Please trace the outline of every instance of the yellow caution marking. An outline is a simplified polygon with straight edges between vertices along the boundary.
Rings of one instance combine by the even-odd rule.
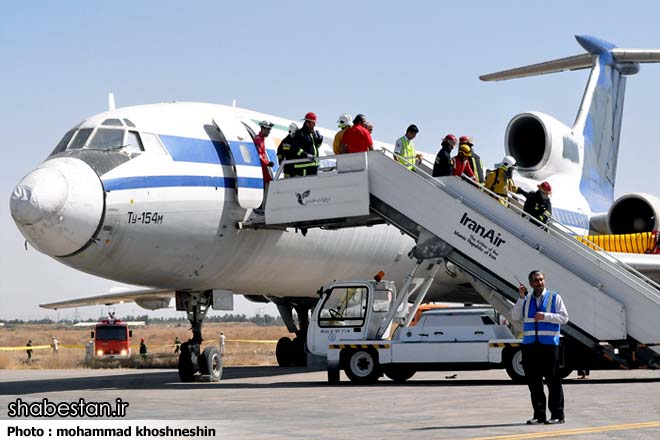
[[[35,345],[30,347],[24,346],[0,347],[0,351],[24,351],[29,349],[34,350],[39,350],[52,349],[51,345]],[[270,344],[275,344],[278,342],[274,340],[226,340],[226,342],[243,343]],[[82,344],[59,344],[59,349],[84,349],[86,345]],[[154,348],[175,347],[175,344],[156,345],[152,345],[147,342],[148,348]],[[140,345],[131,345],[131,347],[137,349]],[[208,342],[213,345],[210,341],[205,341],[204,346]]]
[[[513,440],[518,439],[525,439],[548,438],[584,434],[634,429],[643,429],[660,427],[660,422],[654,422],[645,422],[629,424],[603,426],[599,427],[586,428],[570,429],[554,431],[538,432],[521,434],[505,435],[473,438],[470,440],[488,440],[509,439]]]
[[[389,349],[391,345],[389,344],[331,344],[328,349],[339,349],[350,348],[355,349],[359,348],[366,349],[372,348],[385,349]]]
[[[489,343],[489,347],[498,347],[496,348],[505,347],[517,347],[521,345],[520,343]]]

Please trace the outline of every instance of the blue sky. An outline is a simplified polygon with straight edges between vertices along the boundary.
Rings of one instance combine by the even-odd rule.
[[[517,112],[540,110],[572,125],[588,74],[586,70],[500,83],[480,83],[478,75],[511,67],[582,53],[574,34],[593,34],[623,47],[660,48],[660,5],[653,2],[626,3],[618,1],[391,2],[365,1],[359,3],[266,1],[234,2],[101,2],[13,2],[4,6],[0,22],[0,130],[4,155],[0,177],[0,194],[6,198],[0,205],[0,319],[57,316],[36,306],[41,302],[100,293],[116,283],[82,274],[30,249],[25,251],[22,238],[9,215],[8,200],[14,185],[45,158],[66,130],[88,116],[107,110],[107,92],[114,92],[118,106],[179,100],[229,104],[234,98],[241,107],[297,119],[309,110],[318,113],[320,126],[333,127],[339,113],[365,113],[375,126],[374,138],[392,143],[411,122],[421,127],[416,142],[418,149],[435,152],[445,133],[471,134],[487,166],[502,158],[505,125]],[[660,176],[656,158],[660,65],[643,65],[640,73],[628,80],[616,194],[640,191],[658,195]],[[241,303],[237,311],[253,313],[260,307]],[[95,314],[99,310],[79,309],[79,315]],[[139,311],[126,307],[120,314]],[[273,307],[260,310],[275,314]]]

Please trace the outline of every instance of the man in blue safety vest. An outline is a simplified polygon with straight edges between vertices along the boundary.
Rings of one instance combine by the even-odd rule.
[[[521,283],[519,287],[519,298],[511,311],[511,319],[523,323],[522,361],[530,393],[534,413],[532,419],[528,420],[526,424],[556,424],[565,422],[564,405],[564,399],[559,368],[559,353],[560,325],[568,322],[569,318],[567,310],[559,293],[546,290],[544,274],[538,270],[534,270],[529,274],[528,279],[534,295],[527,295],[528,289]],[[546,418],[546,398],[543,386],[543,377],[547,380],[548,390],[548,406],[551,416],[550,420]]]

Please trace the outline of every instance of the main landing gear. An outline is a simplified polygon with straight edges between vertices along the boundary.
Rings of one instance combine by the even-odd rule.
[[[222,357],[217,346],[208,346],[202,351],[201,347],[202,341],[202,324],[207,312],[212,304],[212,291],[194,292],[186,292],[176,291],[176,310],[185,311],[191,324],[192,338],[181,344],[178,366],[179,377],[182,382],[205,381],[216,382],[221,379],[223,368]]]
[[[318,300],[310,298],[280,299],[273,298],[272,300],[277,306],[279,312],[288,330],[296,335],[294,339],[287,337],[283,337],[278,340],[276,348],[276,356],[278,365],[282,367],[301,366],[307,366],[306,350],[305,346],[307,331],[309,324],[309,312],[315,305]],[[293,316],[293,312],[294,308],[298,317],[298,322],[297,326]]]

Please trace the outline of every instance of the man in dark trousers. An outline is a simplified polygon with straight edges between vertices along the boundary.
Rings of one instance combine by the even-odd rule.
[[[518,188],[516,192],[523,195],[526,199],[523,209],[525,213],[541,222],[541,223],[546,224],[552,215],[552,208],[550,199],[552,192],[552,188],[548,182],[545,181],[538,185],[538,190],[533,192],[532,191],[528,192],[519,188]]]
[[[559,293],[550,291],[545,288],[545,280],[543,272],[535,270],[529,274],[528,279],[534,295],[527,295],[528,289],[521,283],[519,287],[519,298],[510,313],[513,320],[523,323],[522,361],[526,378],[530,392],[533,409],[533,418],[527,421],[527,424],[556,424],[565,423],[564,404],[564,399],[559,368],[559,350],[560,326],[567,323],[569,319],[567,310]],[[548,387],[548,406],[551,416],[550,420],[546,418],[546,398],[542,382],[545,377]]]
[[[448,134],[443,139],[441,143],[441,148],[435,159],[432,175],[433,177],[450,176],[453,168],[452,161],[452,151],[457,143],[457,138],[452,134]]]
[[[29,339],[25,347],[28,347],[26,351],[27,355],[27,362],[30,363],[32,358],[33,353],[32,346],[32,341],[30,340]]]
[[[322,144],[323,138],[315,128],[317,118],[316,114],[312,112],[308,112],[305,116],[303,125],[296,133],[293,140],[290,159],[307,159],[307,162],[297,163],[293,164],[293,175],[297,176],[316,175],[318,168],[318,150]]]

